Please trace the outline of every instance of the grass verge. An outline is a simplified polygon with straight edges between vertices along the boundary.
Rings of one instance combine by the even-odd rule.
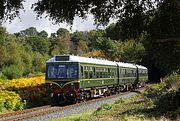
[[[73,115],[68,117],[64,117],[57,119],[51,120],[54,121],[168,121],[175,120],[180,121],[180,74],[176,73],[173,73],[173,74],[165,78],[164,82],[160,84],[155,84],[151,85],[146,88],[145,92],[129,99],[124,100],[120,99],[113,104],[105,104],[93,111],[88,112],[80,114]]]

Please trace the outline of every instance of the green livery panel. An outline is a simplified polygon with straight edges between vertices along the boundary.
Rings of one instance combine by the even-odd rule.
[[[101,86],[114,85],[118,83],[118,79],[117,76],[118,78],[117,66],[108,66],[92,64],[81,63],[79,64],[80,70],[80,74],[79,78],[80,84],[80,88],[84,88],[97,87]]]
[[[46,82],[49,83],[53,82],[56,85],[60,87],[64,87],[69,85],[73,82],[77,87],[81,89],[84,88],[90,88],[104,86],[112,85],[129,83],[144,82],[148,80],[147,71],[147,69],[130,68],[126,67],[121,67],[117,65],[116,66],[99,64],[80,63],[78,62],[53,62],[47,64],[46,75]]]
[[[108,79],[110,78],[104,78],[100,79],[86,79],[82,80],[84,79],[80,80],[80,88],[84,88],[97,87],[101,86],[114,85],[118,83],[118,79],[116,78]]]

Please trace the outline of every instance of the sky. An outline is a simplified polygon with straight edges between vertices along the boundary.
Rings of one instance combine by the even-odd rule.
[[[31,8],[32,3],[33,3],[38,0],[26,0],[26,2],[24,2],[24,10],[21,10],[20,13],[20,20],[19,18],[15,18],[11,23],[8,21],[4,23],[3,24],[3,25],[9,33],[16,33],[22,30],[24,30],[30,27],[35,27],[39,32],[43,30],[45,30],[50,36],[50,34],[55,32],[60,28],[65,28],[69,30],[70,32],[79,31],[88,31],[96,28],[95,24],[94,26],[93,16],[89,14],[87,20],[83,20],[77,17],[75,19],[72,27],[70,31],[70,26],[66,26],[68,25],[65,23],[58,24],[54,25],[53,22],[48,20],[48,18],[44,18],[37,20],[36,14],[35,14]]]

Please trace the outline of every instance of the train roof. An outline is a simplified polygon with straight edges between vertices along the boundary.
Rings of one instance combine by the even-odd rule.
[[[56,62],[75,62],[84,63],[95,64],[108,65],[117,66],[117,64],[115,62],[106,60],[93,58],[83,57],[71,55],[57,55],[47,61],[47,63]]]
[[[118,66],[123,67],[136,68],[137,68],[135,64],[128,63],[118,62],[118,64],[117,62]]]
[[[137,67],[141,69],[147,69],[146,67],[139,65],[131,64],[131,63],[115,62],[106,60],[93,58],[83,57],[71,55],[57,55],[53,57],[47,61],[47,63],[58,62],[75,62],[84,63],[95,64],[108,65],[117,66],[117,65],[121,67],[137,68]]]
[[[147,71],[147,68],[141,65],[135,65],[140,69],[146,69]]]

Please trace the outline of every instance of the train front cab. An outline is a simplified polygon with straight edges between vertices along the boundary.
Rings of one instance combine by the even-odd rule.
[[[69,101],[74,101],[74,100],[77,96],[78,91],[79,87],[79,64],[74,62],[53,62],[51,63],[47,63],[46,67],[46,84],[47,94],[51,99],[54,102],[63,103]]]

